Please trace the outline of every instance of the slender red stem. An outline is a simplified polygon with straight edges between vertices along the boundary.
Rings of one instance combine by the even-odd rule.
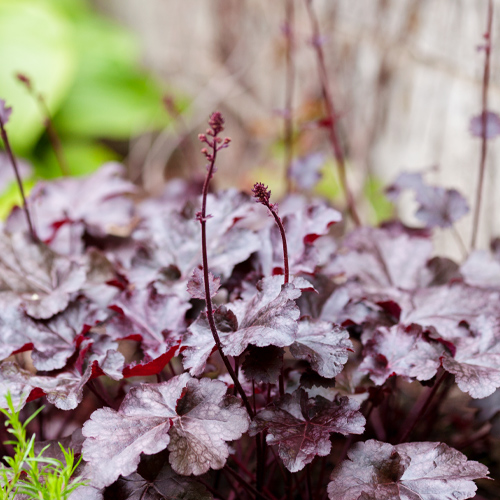
[[[323,99],[326,112],[326,120],[330,143],[333,150],[337,165],[340,183],[345,196],[348,211],[352,219],[356,226],[361,226],[361,221],[356,209],[355,200],[347,180],[345,159],[337,130],[337,115],[332,95],[329,87],[328,74],[326,68],[325,58],[322,46],[320,29],[318,20],[312,5],[312,0],[305,0],[307,11],[310,19],[312,30],[312,44],[315,50],[318,64],[318,70]]]
[[[198,217],[201,224],[202,244],[202,254],[204,278],[205,297],[207,309],[207,316],[210,328],[219,353],[226,368],[232,379],[250,417],[253,418],[254,413],[247,397],[230,362],[223,352],[221,342],[216,327],[214,319],[210,291],[210,283],[209,276],[206,225],[207,218],[206,209],[209,183],[213,175],[217,153],[219,149],[217,139],[217,132],[214,132],[212,140],[204,141],[211,146],[212,153],[207,155],[209,162],[207,174],[204,183],[202,193],[202,210]]]
[[[23,202],[23,208],[26,218],[29,230],[31,236],[34,241],[38,241],[30,215],[25,194],[16,159],[12,151],[4,125],[3,121],[0,118],[0,133],[8,156],[14,170],[15,175],[21,195]]]
[[[475,249],[477,243],[481,205],[482,194],[486,167],[486,162],[488,142],[487,130],[488,108],[488,94],[490,75],[491,38],[492,32],[493,8],[493,0],[488,0],[488,7],[487,30],[485,34],[486,42],[484,46],[485,54],[482,88],[482,131],[481,152],[479,170],[479,177],[476,195],[476,202],[474,214],[471,243],[471,249]]]

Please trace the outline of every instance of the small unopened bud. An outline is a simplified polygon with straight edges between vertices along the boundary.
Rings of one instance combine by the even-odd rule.
[[[268,188],[268,186],[266,186],[262,183],[255,183],[255,184],[252,190],[253,193],[258,202],[263,204],[267,206],[269,203],[271,192]]]
[[[215,137],[216,136],[221,132],[224,130],[224,120],[221,113],[217,111],[211,114],[209,121],[209,125],[213,131]]]

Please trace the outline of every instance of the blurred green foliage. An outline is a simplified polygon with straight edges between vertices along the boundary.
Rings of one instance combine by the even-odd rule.
[[[76,175],[90,173],[107,160],[117,159],[117,155],[102,143],[103,139],[123,141],[147,131],[157,130],[168,125],[169,118],[162,108],[161,99],[166,90],[161,82],[141,68],[139,61],[139,43],[129,32],[94,12],[85,0],[0,0],[0,59],[2,63],[0,74],[0,96],[14,109],[7,128],[14,151],[33,163],[37,177],[50,178],[61,174],[45,132],[44,120],[39,104],[28,91],[16,78],[16,74],[22,73],[30,79],[36,92],[43,95],[61,140],[71,174]]]

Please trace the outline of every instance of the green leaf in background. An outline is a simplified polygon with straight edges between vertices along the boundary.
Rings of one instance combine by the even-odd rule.
[[[384,185],[381,180],[372,176],[368,176],[365,182],[364,189],[365,198],[370,204],[373,210],[371,223],[377,225],[386,220],[391,219],[394,215],[394,205],[386,196],[384,190]]]
[[[0,97],[5,99],[8,105],[13,107],[13,112],[7,128],[13,148],[19,154],[25,154],[35,145],[44,129],[43,121],[37,104],[22,85],[16,80],[15,75],[20,72],[32,79],[37,90],[43,93],[49,109],[53,111],[57,109],[66,96],[75,76],[76,59],[71,24],[46,2],[38,0],[0,0],[0,59],[2,69],[0,73]]]
[[[72,176],[79,176],[91,174],[105,163],[111,161],[120,161],[119,157],[115,152],[96,141],[71,139],[64,142],[64,155],[67,161],[69,172]],[[37,175],[46,179],[56,178],[61,176],[61,170],[54,153],[51,148],[46,148],[45,154],[42,156],[41,160],[34,163],[34,170]]]
[[[144,132],[158,129],[167,125],[170,120],[161,103],[164,89],[157,79],[153,77],[140,68],[137,63],[139,58],[138,45],[134,37],[123,29],[108,21],[94,16],[85,16],[75,27],[75,32],[80,60],[77,76],[68,98],[55,119],[56,127],[64,133],[82,137],[99,137],[113,139],[126,139]]]
[[[321,179],[316,186],[314,190],[315,194],[322,196],[332,201],[337,201],[342,200],[342,194],[337,173],[337,166],[333,160],[328,159],[325,163],[321,170]]]

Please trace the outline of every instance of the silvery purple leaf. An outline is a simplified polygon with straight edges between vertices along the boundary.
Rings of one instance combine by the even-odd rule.
[[[136,187],[130,182],[124,179],[124,167],[116,163],[107,163],[92,175],[82,178],[65,178],[54,181],[38,183],[31,192],[28,201],[32,211],[34,224],[38,235],[43,241],[50,241],[55,237],[59,228],[66,224],[83,223],[87,232],[97,237],[103,237],[110,235],[121,237],[130,235],[133,227],[134,206],[130,196],[136,192]],[[15,231],[16,228],[8,220],[7,227]]]
[[[53,404],[58,408],[64,410],[74,410],[82,400],[83,394],[83,388],[90,378],[92,373],[92,367],[90,364],[85,371],[81,373],[73,367],[56,375],[34,375],[13,362],[7,361],[0,364],[0,400],[4,402],[6,393],[10,392],[15,403],[24,406],[32,391],[38,390],[39,394],[35,397],[39,397],[45,394],[49,402]]]
[[[65,309],[72,297],[81,289],[85,282],[87,272],[84,266],[63,256],[58,255],[44,244],[31,242],[28,236],[22,233],[15,233],[10,235],[3,233],[0,237],[0,291],[13,291],[19,296],[28,315],[38,319],[47,319]]]
[[[460,272],[467,284],[481,288],[500,289],[500,262],[490,253],[483,250],[479,250],[471,253],[467,259],[460,268]]]
[[[332,378],[341,372],[348,358],[347,352],[352,349],[352,344],[349,339],[349,335],[346,330],[338,326],[328,322],[307,318],[303,318],[298,324],[298,329],[295,342],[290,347],[290,351],[294,358],[308,360],[313,369],[317,371],[321,377]]]
[[[241,300],[228,304],[227,307],[235,314],[238,321],[238,330],[221,340],[225,354],[239,356],[250,344],[260,347],[271,345],[279,347],[289,346],[294,342],[298,327],[297,323],[300,313],[295,301],[301,294],[300,290],[291,283],[279,286],[281,275],[262,279],[257,285],[257,293],[248,300]]]
[[[406,325],[413,323],[418,324],[425,328],[432,327],[436,329],[438,335],[446,340],[453,342],[455,338],[463,336],[459,324],[464,321],[470,324],[480,316],[498,316],[499,310],[500,293],[468,286],[461,283],[453,283],[449,285],[418,289],[408,300],[401,303],[402,307],[400,322]]]
[[[83,433],[86,438],[83,448],[83,457],[91,465],[93,485],[106,486],[115,481],[120,474],[124,476],[131,474],[136,470],[141,453],[154,454],[168,447],[170,454],[169,460],[172,467],[179,475],[200,475],[212,468],[218,469],[223,467],[229,454],[227,442],[239,438],[248,429],[248,417],[239,400],[226,394],[227,388],[222,382],[208,379],[196,380],[185,373],[160,384],[146,384],[131,389],[117,411],[107,408],[95,411],[84,426]]]
[[[375,332],[372,338],[366,343],[363,361],[359,368],[363,372],[368,373],[376,385],[382,385],[391,375],[399,375],[408,379],[416,379],[420,381],[431,379],[436,373],[441,363],[440,359],[445,350],[442,345],[436,342],[426,339],[420,326],[411,324],[408,328],[400,324],[389,328],[380,326]]]
[[[399,444],[395,446],[375,440],[357,443],[348,451],[348,458],[333,470],[328,488],[329,500],[463,500],[474,497],[477,487],[472,480],[487,477],[488,472],[487,467],[475,461],[468,461],[466,456],[445,444],[428,442]]]
[[[443,360],[443,367],[449,372],[455,375],[455,379],[459,388],[474,398],[484,398],[492,394],[500,385],[500,317],[488,316],[479,316],[471,322],[469,328],[462,327],[463,336],[455,339],[456,352],[454,356],[447,354]]]
[[[327,268],[325,272],[329,275],[343,275],[348,279],[355,279],[361,283],[367,291],[374,291],[379,292],[384,288],[413,289],[419,285],[425,270],[426,263],[430,259],[432,251],[432,243],[428,238],[412,235],[402,230],[393,231],[388,229],[362,228],[350,233],[343,242],[342,248],[333,262]]]

